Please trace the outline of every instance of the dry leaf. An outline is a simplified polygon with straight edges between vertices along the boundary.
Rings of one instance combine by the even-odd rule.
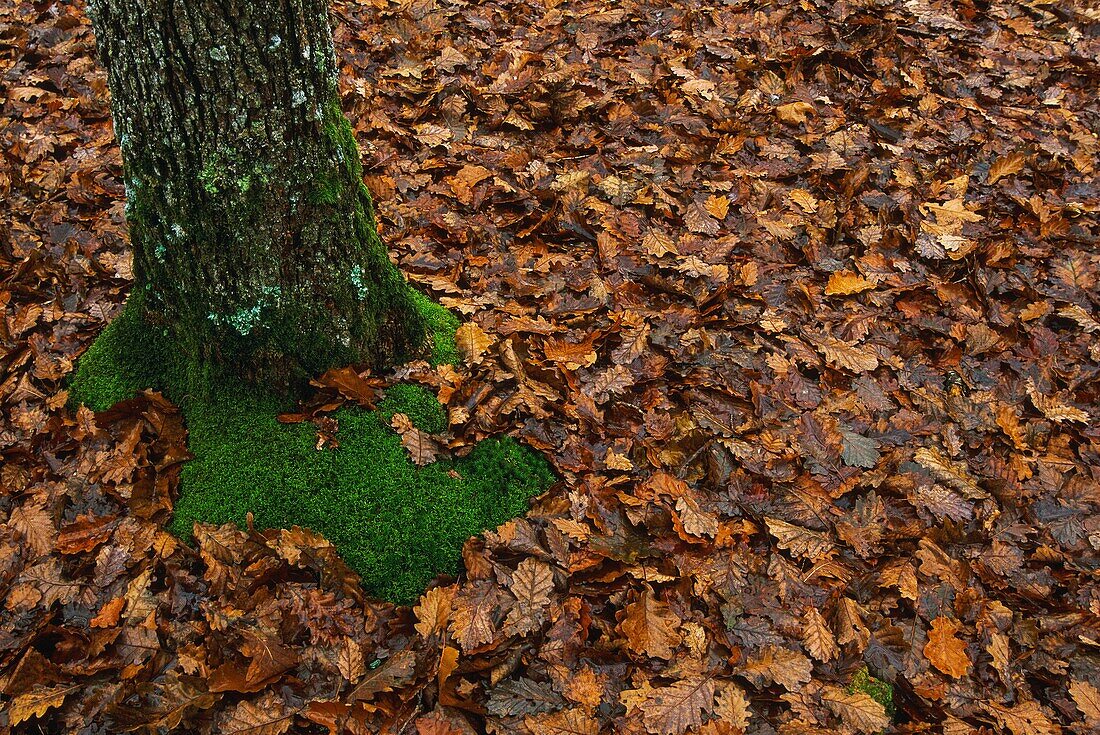
[[[466,363],[470,365],[480,364],[486,351],[494,342],[493,338],[486,334],[476,322],[469,321],[462,324],[456,331],[455,336],[456,344],[461,352]]]
[[[591,338],[583,342],[575,343],[558,339],[546,339],[543,343],[544,354],[548,360],[563,364],[566,369],[573,371],[583,367],[588,367],[595,363],[597,358]]]
[[[966,675],[970,667],[970,661],[967,655],[965,642],[954,635],[962,629],[958,623],[948,618],[941,616],[932,621],[932,626],[928,634],[928,641],[924,648],[924,654],[931,664],[940,671],[954,678],[960,678]]]
[[[890,726],[891,720],[882,704],[876,701],[868,694],[861,692],[848,693],[841,689],[826,685],[822,692],[822,699],[844,724],[856,731],[868,735],[881,732]]]
[[[808,652],[815,658],[823,662],[828,662],[839,656],[839,649],[834,636],[820,612],[816,608],[812,607],[807,609],[803,622],[802,641]]]
[[[403,445],[408,452],[411,460],[418,466],[425,466],[435,461],[444,450],[441,444],[429,434],[417,428],[406,414],[396,413],[391,417],[390,425],[399,433]]]
[[[14,726],[33,718],[43,717],[47,710],[60,706],[68,695],[82,688],[82,685],[70,685],[49,687],[37,686],[27,693],[16,697],[9,703],[8,716],[11,725]]]
[[[869,372],[875,370],[879,363],[876,355],[870,350],[847,343],[829,336],[822,336],[812,341],[829,363],[836,367],[848,370],[857,373]]]
[[[1078,709],[1084,715],[1086,723],[1093,726],[1100,726],[1100,690],[1089,682],[1075,679],[1069,684],[1069,691]]]
[[[988,182],[991,185],[995,183],[1000,179],[1004,177],[1013,175],[1021,171],[1028,157],[1022,152],[1015,152],[1007,155],[1001,156],[990,166]]]
[[[520,635],[525,635],[539,628],[545,620],[550,594],[553,589],[553,572],[548,564],[532,558],[528,558],[521,561],[512,577],[509,589],[517,600],[517,604],[510,610],[506,620],[506,626]]]
[[[281,735],[289,730],[292,725],[296,712],[288,707],[282,699],[270,691],[255,702],[247,700],[239,702],[222,725],[217,730],[221,735]]]
[[[782,122],[793,125],[797,125],[807,122],[807,116],[814,111],[813,105],[805,102],[799,101],[781,105],[776,107],[776,115]]]
[[[835,551],[835,546],[824,534],[773,518],[766,517],[765,521],[769,531],[776,539],[780,548],[788,550],[796,557],[809,559],[816,562],[831,556]]]
[[[876,284],[855,273],[848,271],[838,271],[831,274],[825,289],[825,295],[851,295],[874,289]]]
[[[361,682],[348,695],[346,701],[350,702],[365,701],[371,701],[377,694],[394,690],[411,680],[415,672],[416,664],[416,657],[413,651],[406,649],[397,652],[380,665],[364,674]]]
[[[413,611],[418,621],[415,626],[416,630],[422,637],[426,638],[445,630],[449,619],[454,592],[454,587],[436,587],[427,591],[422,596],[418,605],[414,607]]]
[[[699,728],[702,723],[702,713],[711,711],[715,694],[714,683],[710,678],[679,681],[670,686],[650,689],[640,707],[647,732],[657,735],[682,735],[691,729]]]
[[[774,682],[781,685],[791,692],[799,691],[804,683],[811,681],[813,665],[809,658],[798,652],[769,644],[742,665],[742,670],[746,677],[758,684],[765,680]]]
[[[493,175],[490,170],[481,166],[466,164],[456,174],[447,180],[456,198],[463,204],[470,205],[473,201],[473,188],[480,182]]]

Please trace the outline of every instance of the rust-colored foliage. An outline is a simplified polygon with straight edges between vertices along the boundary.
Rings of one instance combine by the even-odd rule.
[[[185,449],[184,428],[174,407],[151,393],[99,414],[67,409],[63,377],[122,301],[130,280],[118,156],[82,3],[0,0],[0,70],[4,87],[0,179],[0,454],[0,730],[40,732],[635,733],[652,735],[827,732],[1090,733],[1100,728],[1096,563],[1100,534],[1100,256],[1096,12],[1081,4],[926,0],[731,2],[369,2],[337,5],[345,107],[355,124],[386,240],[410,277],[470,322],[458,335],[468,368],[410,366],[384,380],[339,370],[319,380],[317,397],[284,420],[314,422],[325,445],[327,414],[345,402],[367,403],[392,380],[428,384],[449,408],[448,447],[393,417],[411,453],[463,452],[483,437],[508,431],[544,451],[564,479],[523,517],[466,544],[464,577],[440,580],[411,610],[368,601],[330,544],[308,531],[199,527],[193,550],[164,531]],[[893,685],[895,711],[849,683],[863,668]]]

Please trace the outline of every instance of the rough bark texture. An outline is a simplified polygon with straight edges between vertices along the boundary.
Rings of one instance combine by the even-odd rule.
[[[372,204],[364,186],[356,141],[338,102],[337,73],[327,0],[88,0],[100,56],[108,71],[116,133],[122,150],[127,189],[127,214],[134,251],[134,269],[146,319],[169,332],[184,355],[203,366],[215,366],[251,380],[287,385],[338,364],[366,361],[378,364],[410,354],[424,340],[424,320],[412,305],[409,286],[390,262],[376,232]]]

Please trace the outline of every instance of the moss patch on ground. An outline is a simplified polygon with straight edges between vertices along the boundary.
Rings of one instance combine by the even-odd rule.
[[[888,716],[893,720],[896,710],[893,700],[894,687],[889,683],[874,677],[865,665],[855,673],[848,687],[849,693],[861,692],[868,695],[874,700],[883,706]]]
[[[72,401],[101,411],[145,388],[159,389],[180,406],[189,431],[189,448],[195,457],[184,466],[171,531],[189,540],[194,522],[243,524],[250,511],[258,528],[306,527],[325,535],[360,576],[370,594],[399,603],[414,601],[434,575],[459,571],[464,540],[526,512],[529,498],[546,490],[554,479],[544,458],[509,438],[484,440],[466,457],[416,468],[388,423],[394,413],[405,413],[422,431],[439,432],[446,428],[446,413],[431,393],[414,384],[393,386],[375,412],[350,407],[336,411],[338,448],[317,449],[313,424],[282,424],[276,417],[291,406],[289,399],[233,385],[200,392],[192,389],[203,377],[175,359],[165,337],[141,322],[139,299],[133,298],[82,358],[70,386]],[[453,335],[458,319],[421,295],[417,300],[433,330],[433,362],[450,362],[457,356]]]

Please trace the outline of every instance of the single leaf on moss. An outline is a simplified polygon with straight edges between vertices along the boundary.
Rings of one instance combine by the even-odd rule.
[[[435,461],[443,451],[443,446],[430,435],[416,427],[408,416],[402,413],[396,413],[392,418],[389,424],[397,431],[401,437],[402,444],[408,452],[411,460],[418,466],[423,467]]]

